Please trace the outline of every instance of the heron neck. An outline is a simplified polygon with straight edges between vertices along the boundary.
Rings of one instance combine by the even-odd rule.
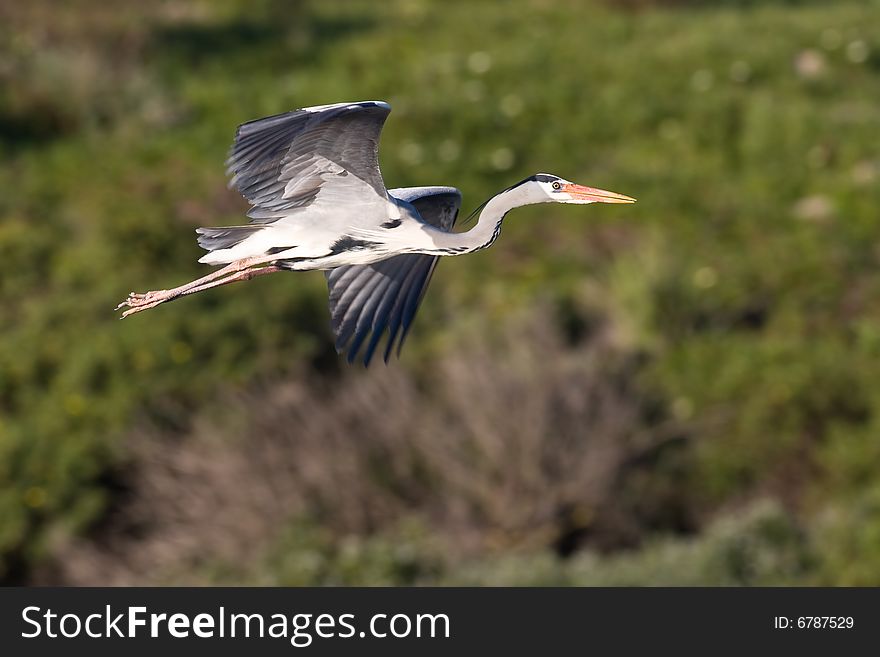
[[[500,193],[489,200],[484,206],[479,215],[477,223],[468,231],[460,233],[445,233],[435,236],[435,245],[447,255],[454,255],[468,253],[487,248],[492,245],[499,235],[505,215],[514,208],[535,203],[541,202],[541,199],[532,199],[523,187],[516,187]]]

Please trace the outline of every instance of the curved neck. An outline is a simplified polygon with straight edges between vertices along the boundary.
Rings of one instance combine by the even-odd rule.
[[[470,230],[460,233],[449,233],[441,231],[434,232],[431,236],[437,251],[441,252],[446,255],[455,255],[469,253],[490,247],[499,236],[504,217],[512,209],[526,205],[544,202],[546,198],[540,197],[536,198],[527,185],[521,185],[502,192],[490,199],[484,206],[479,215],[477,223]]]

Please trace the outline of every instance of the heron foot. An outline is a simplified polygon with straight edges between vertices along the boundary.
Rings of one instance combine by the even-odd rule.
[[[123,318],[135,313],[154,307],[175,297],[169,290],[159,290],[142,293],[131,292],[128,297],[116,306],[115,311],[127,307],[129,308],[122,315]]]
[[[251,266],[267,262],[267,258],[250,258],[234,262],[226,267],[211,274],[181,286],[166,290],[160,290],[141,293],[131,292],[126,299],[117,306],[116,310],[129,307],[122,315],[122,318],[154,307],[162,303],[201,291],[238,281],[249,280],[256,277],[280,271],[279,267],[274,265],[259,267]]]

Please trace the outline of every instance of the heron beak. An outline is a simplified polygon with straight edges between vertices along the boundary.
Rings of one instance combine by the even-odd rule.
[[[635,203],[636,199],[617,193],[575,184],[566,184],[562,186],[562,191],[569,194],[573,200],[584,202],[617,203]]]

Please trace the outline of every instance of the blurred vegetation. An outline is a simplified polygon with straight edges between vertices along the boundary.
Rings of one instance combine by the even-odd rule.
[[[726,2],[636,0],[580,2],[277,1],[37,2],[0,4],[0,155],[0,580],[10,583],[236,582],[286,584],[880,584],[880,222],[880,4],[877,0]],[[638,197],[633,207],[536,206],[513,213],[493,250],[442,264],[400,362],[366,372],[341,366],[332,350],[321,274],[270,277],[192,297],[120,323],[111,309],[129,291],[169,286],[200,275],[194,227],[239,223],[246,204],[227,188],[222,164],[237,123],[304,105],[372,98],[387,99],[394,108],[381,142],[382,168],[388,186],[451,184],[463,189],[466,210],[518,179],[540,170]]]

